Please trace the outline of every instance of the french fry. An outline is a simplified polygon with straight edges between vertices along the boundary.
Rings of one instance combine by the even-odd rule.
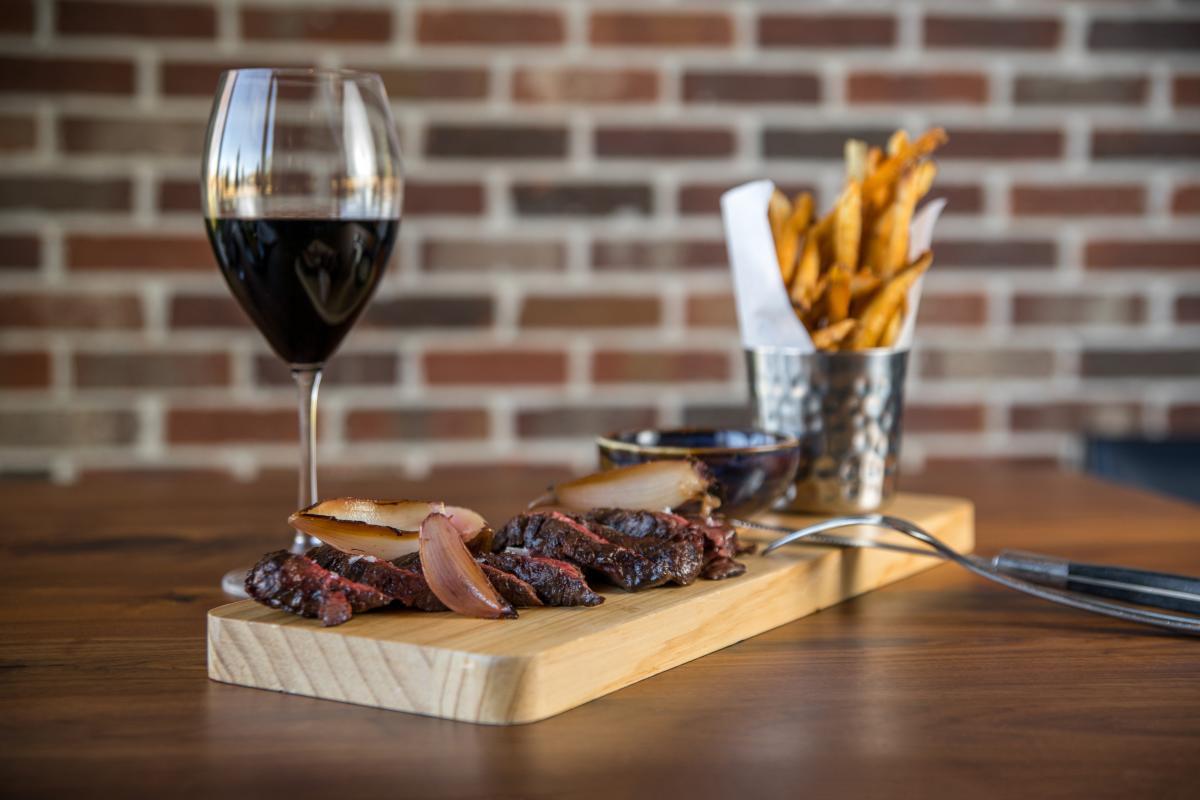
[[[851,299],[850,274],[839,264],[830,269],[828,286],[826,311],[828,319],[831,324],[841,322],[847,318]]]
[[[844,156],[847,181],[860,182],[866,177],[868,148],[866,142],[854,139],[847,139],[844,146]]]
[[[802,233],[811,225],[814,211],[814,198],[810,192],[803,192],[796,195],[792,204],[793,210],[788,222],[798,233]]]
[[[810,308],[816,299],[820,268],[818,245],[810,230],[809,235],[805,236],[804,243],[798,266],[796,277],[790,292],[792,302],[805,308]]]
[[[785,224],[791,212],[791,203],[783,193],[776,188],[770,198],[768,205],[768,218],[770,226],[777,248],[781,241]]]
[[[856,271],[859,260],[859,252],[862,227],[861,184],[855,180],[849,180],[837,205],[835,233],[835,257],[838,265],[852,273]]]
[[[813,211],[813,199],[811,194],[806,192],[797,195],[793,204],[791,213],[784,224],[780,239],[776,242],[777,255],[783,280],[786,286],[791,287],[795,278],[800,241],[804,231],[810,224]]]
[[[892,215],[890,236],[881,274],[885,277],[892,274],[907,262],[911,221],[919,196],[920,183],[922,176],[920,168],[907,171],[901,179],[894,204],[891,209]]]
[[[852,276],[850,282],[851,300],[860,300],[873,292],[880,286],[881,282],[880,278],[868,271],[860,271]]]
[[[888,321],[878,343],[878,347],[892,347],[895,343],[902,328],[905,317],[907,314],[907,297],[904,299]]]
[[[892,134],[887,143],[887,152],[889,156],[895,156],[904,150],[909,144],[909,138],[907,132],[903,129],[899,129]]]
[[[876,276],[883,276],[891,234],[895,208],[893,204],[884,213],[874,220],[863,257],[863,264],[871,270]]]
[[[949,139],[942,128],[933,128],[923,134],[914,141],[904,145],[894,154],[880,164],[879,168],[864,181],[863,190],[864,201],[872,211],[884,208],[891,202],[899,178],[908,167],[920,159],[929,155]]]
[[[819,350],[836,350],[841,343],[848,338],[858,325],[856,320],[847,318],[817,331],[813,334],[812,339],[815,347]]]
[[[851,350],[863,350],[878,346],[889,321],[906,297],[909,290],[916,281],[932,264],[932,253],[927,251],[924,255],[890,279],[876,294],[864,310],[860,318],[860,325],[850,342]]]
[[[872,147],[868,150],[867,159],[867,168],[866,175],[868,176],[877,170],[883,159],[883,151],[878,147]]]

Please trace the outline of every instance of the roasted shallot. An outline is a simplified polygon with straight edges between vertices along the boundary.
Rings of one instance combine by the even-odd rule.
[[[490,549],[492,532],[483,517],[470,509],[433,502],[405,500],[393,501],[378,501],[354,498],[338,498],[320,502],[291,515],[289,522],[293,527],[347,553],[373,556],[385,560],[391,560],[418,550],[418,531],[424,519],[435,510],[443,513],[458,532],[467,549],[473,552],[483,552]]]
[[[419,536],[419,557],[424,576],[431,590],[447,607],[466,616],[485,618],[514,618],[518,615],[511,605],[504,600],[488,580],[480,564],[476,562],[465,544],[461,533],[448,515],[435,512],[428,515],[420,525]]]
[[[547,493],[530,504],[530,508],[542,505],[556,505],[575,511],[585,511],[599,507],[611,507],[637,510],[658,511],[673,510],[698,500],[702,513],[707,513],[720,502],[708,493],[711,481],[703,465],[694,460],[663,460],[622,467],[596,473],[553,486]]]

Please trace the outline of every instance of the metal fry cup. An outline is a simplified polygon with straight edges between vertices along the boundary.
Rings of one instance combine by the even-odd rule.
[[[903,394],[909,350],[820,353],[808,353],[793,349],[761,347],[745,350],[757,427],[794,436],[800,441],[800,463],[792,488],[775,507],[781,510],[826,513],[869,512],[881,507],[894,494],[898,473]]]

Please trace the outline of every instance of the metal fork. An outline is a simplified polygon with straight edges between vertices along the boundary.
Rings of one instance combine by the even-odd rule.
[[[762,550],[766,555],[786,545],[807,539],[809,543],[843,547],[869,547],[943,558],[981,577],[1012,589],[1055,603],[1123,620],[1192,635],[1200,635],[1200,617],[1159,612],[1092,598],[1073,590],[1052,588],[1011,574],[1007,570],[1035,576],[1039,579],[1080,586],[1087,592],[1130,598],[1170,608],[1200,608],[1200,580],[1120,568],[1105,568],[1127,580],[1067,578],[1068,561],[1030,554],[1002,554],[992,559],[974,555],[963,555],[914,523],[897,517],[873,514],[835,518],[797,529],[750,521],[734,520],[734,525],[786,534]],[[828,531],[851,526],[872,526],[893,530],[929,546],[932,550],[824,534]]]

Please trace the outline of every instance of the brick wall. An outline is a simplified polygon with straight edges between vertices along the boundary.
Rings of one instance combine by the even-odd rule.
[[[583,466],[591,462],[590,434],[613,427],[710,423],[739,417],[745,394],[716,203],[722,189],[756,176],[816,189],[824,206],[837,190],[842,138],[853,134],[879,142],[895,126],[945,125],[953,137],[941,161],[940,192],[951,199],[921,315],[904,454],[909,464],[987,457],[1043,462],[1076,458],[1079,430],[1161,434],[1200,431],[1200,9],[1188,2],[595,2],[492,3],[234,0],[5,0],[0,21],[0,471],[69,480],[103,471],[216,470],[248,476],[294,464],[293,395],[285,372],[246,323],[219,279],[197,214],[198,151],[217,73],[230,65],[310,64],[367,68],[383,73],[400,122],[410,178],[402,242],[381,293],[327,372],[320,435],[326,467],[384,467],[412,475],[494,461]]]

